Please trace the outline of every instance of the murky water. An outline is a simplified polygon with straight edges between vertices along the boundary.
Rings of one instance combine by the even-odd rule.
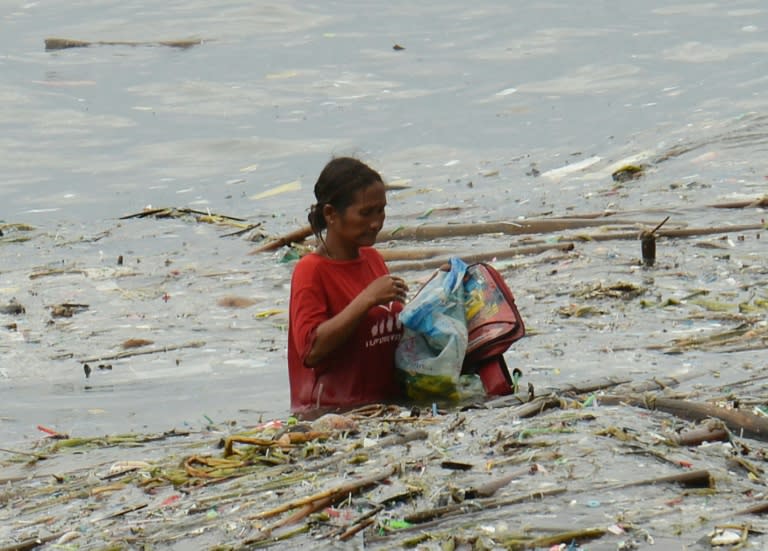
[[[332,155],[355,154],[372,163],[389,181],[403,180],[410,188],[390,194],[390,224],[496,221],[543,215],[658,208],[689,227],[760,222],[760,211],[685,210],[766,193],[768,134],[768,8],[758,1],[604,3],[455,1],[423,6],[409,2],[163,2],[0,2],[0,223],[32,224],[29,241],[0,243],[0,304],[15,298],[27,308],[24,316],[0,316],[0,432],[9,440],[37,437],[36,423],[75,433],[120,432],[287,413],[288,401],[284,327],[290,269],[277,255],[246,256],[252,244],[212,225],[172,219],[117,219],[147,207],[186,207],[244,218],[274,235],[302,226],[317,173]],[[506,273],[533,334],[509,354],[538,385],[619,370],[641,376],[705,366],[707,371],[763,361],[754,352],[724,357],[701,354],[670,356],[642,348],[666,337],[663,332],[714,323],[677,320],[663,326],[654,312],[583,322],[557,316],[579,281],[637,279],[662,296],[706,286],[724,293],[765,293],[764,244],[751,234],[720,261],[677,241],[660,250],[661,271],[653,282],[634,265],[640,245],[615,242],[590,244],[579,256],[512,265]],[[145,338],[172,351],[90,362],[93,372],[87,380],[82,367],[90,359],[118,354],[129,338]],[[44,38],[52,36],[91,41],[133,41],[148,43],[45,51]],[[609,175],[618,162],[649,163],[644,178],[617,188]],[[508,247],[516,239],[488,237],[443,242],[459,251]],[[63,303],[89,305],[71,318],[51,318],[51,306]],[[257,301],[250,309],[218,307],[217,300],[233,294]],[[154,45],[156,41],[199,38],[204,43],[186,50]],[[432,207],[461,207],[448,217],[415,218]],[[666,214],[653,213],[637,220],[660,221]],[[680,273],[686,271],[690,288],[680,289]]]

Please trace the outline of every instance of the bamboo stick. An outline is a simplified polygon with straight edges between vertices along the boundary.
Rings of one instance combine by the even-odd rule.
[[[710,488],[714,487],[714,480],[711,474],[706,470],[699,470],[695,471],[686,471],[681,473],[649,479],[645,479],[626,483],[623,483],[602,488],[611,490],[616,489],[623,489],[637,486],[654,485],[668,483],[676,483],[686,487],[699,488]]]
[[[88,358],[79,361],[85,363],[108,360],[121,359],[128,357],[141,355],[161,353],[187,348],[198,348],[204,346],[206,342],[200,341],[195,341],[184,344],[160,347],[149,349],[129,351],[108,355]]]
[[[719,424],[713,424],[698,428],[686,431],[677,435],[673,435],[668,439],[674,444],[680,446],[698,446],[705,442],[725,441],[729,441],[729,434],[726,428]]]
[[[286,503],[275,508],[261,512],[249,518],[254,519],[259,519],[270,518],[286,511],[312,503],[322,499],[330,498],[334,501],[347,495],[361,490],[366,487],[376,484],[396,473],[398,468],[393,465],[369,476],[337,487],[328,489],[318,493]]]
[[[428,437],[428,433],[423,430],[415,430],[402,434],[394,434],[384,438],[377,442],[370,450],[377,449],[381,449],[389,446],[402,445],[415,440],[424,440]],[[337,465],[346,461],[358,454],[359,450],[352,450],[344,454],[331,457],[323,461],[318,461],[306,467],[306,471],[316,471],[324,468],[330,465]]]
[[[768,442],[768,418],[755,415],[751,413],[737,410],[730,410],[709,404],[677,399],[651,396],[646,397],[632,396],[604,396],[599,399],[604,404],[625,404],[648,409],[663,411],[684,419],[694,421],[700,421],[711,418],[721,419],[730,431],[735,434]]]
[[[461,224],[433,225],[426,225],[411,227],[403,227],[380,232],[378,236],[378,242],[407,239],[420,240],[432,240],[437,238],[474,236],[493,233],[497,233],[509,235],[518,235],[536,233],[548,233],[570,229],[611,225],[628,225],[637,226],[639,231],[643,223],[638,221],[612,220],[608,222],[601,220],[570,218],[566,219],[540,219],[522,220],[518,222],[496,222]],[[308,225],[277,238],[253,250],[248,254],[255,254],[274,250],[288,244],[301,241],[312,235],[312,230]]]
[[[309,503],[308,503],[291,515],[275,523],[265,530],[267,533],[271,533],[273,530],[296,523],[310,515],[327,507],[333,504],[334,500],[334,496],[328,496]]]
[[[464,224],[426,225],[383,231],[378,236],[379,241],[399,240],[403,239],[432,240],[438,238],[472,236],[495,233],[507,235],[520,235],[536,233],[549,233],[588,227],[595,227],[611,225],[628,225],[640,228],[645,223],[636,221],[624,220],[611,220],[607,222],[603,220],[571,218],[573,219],[536,219],[522,220],[515,222],[495,222]]]
[[[301,242],[313,234],[311,227],[307,225],[287,234],[283,235],[260,246],[250,251],[248,254],[253,255],[263,252],[268,252],[273,251],[287,245],[294,243]]]
[[[571,251],[574,247],[574,243],[560,243],[556,244],[532,246],[528,247],[521,247],[463,255],[460,256],[466,263],[483,262],[491,261],[494,259],[507,259],[525,255],[536,255],[550,250],[567,251]],[[389,266],[390,271],[394,272],[407,271],[415,271],[437,269],[449,261],[450,255],[442,257],[423,261],[394,263]]]
[[[59,532],[46,536],[31,538],[12,545],[1,547],[0,551],[28,551],[47,543],[56,540],[62,536],[67,532]]]
[[[481,511],[485,509],[517,504],[538,499],[542,499],[549,496],[558,495],[566,492],[567,488],[555,488],[537,492],[533,492],[508,498],[499,499],[493,498],[480,499],[467,502],[449,505],[432,509],[419,511],[407,515],[403,518],[407,522],[415,524],[419,524],[458,512]]]
[[[339,537],[340,541],[345,541],[352,537],[360,531],[371,525],[375,523],[375,519],[371,518],[367,518],[351,526],[343,533]]]
[[[506,549],[533,549],[548,548],[553,545],[560,543],[571,545],[574,542],[581,542],[585,540],[591,540],[600,538],[607,533],[607,529],[592,527],[576,529],[545,536],[533,538],[522,538],[518,537],[504,538],[501,542]]]
[[[747,508],[739,511],[734,514],[736,515],[750,515],[748,514],[760,515],[768,512],[768,501],[764,501],[762,502]]]

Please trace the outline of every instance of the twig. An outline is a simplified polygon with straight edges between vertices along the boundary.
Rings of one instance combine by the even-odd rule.
[[[188,348],[198,348],[205,345],[205,341],[193,341],[185,344],[160,347],[150,349],[126,351],[114,354],[89,358],[80,360],[81,363],[93,362],[107,360],[121,359],[134,356],[150,354],[163,353],[176,350]]]
[[[649,232],[652,236],[654,234],[669,220],[670,216],[668,216],[657,225],[654,229]]]
[[[419,511],[405,516],[404,520],[410,523],[417,524],[426,522],[441,517],[460,512],[479,511],[491,508],[517,504],[538,499],[542,499],[549,496],[558,495],[566,492],[567,488],[556,488],[552,489],[528,493],[509,498],[498,499],[494,498],[479,499],[432,509]]]
[[[396,434],[381,439],[370,449],[380,449],[391,446],[402,445],[415,440],[425,440],[428,436],[427,432],[423,430],[414,430],[402,435]],[[323,461],[319,461],[306,467],[306,471],[316,471],[331,465],[338,464],[345,461],[359,453],[357,450],[353,450],[339,456],[333,456]]]
[[[364,478],[302,498],[295,500],[272,509],[261,512],[249,518],[254,519],[263,519],[272,517],[292,509],[316,502],[328,498],[333,502],[343,498],[364,488],[380,482],[385,479],[393,475],[399,469],[395,466],[390,466],[374,474]]]
[[[38,460],[42,460],[47,459],[46,455],[23,451],[6,448],[0,448],[0,451],[8,453],[13,454],[23,455],[33,457]]]

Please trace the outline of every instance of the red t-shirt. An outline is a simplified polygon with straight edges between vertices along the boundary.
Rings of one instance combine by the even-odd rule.
[[[289,378],[291,391],[291,408],[295,411],[319,407],[347,407],[390,400],[397,396],[398,390],[394,375],[394,351],[402,335],[402,326],[397,317],[404,307],[399,301],[373,307],[345,343],[312,367],[305,366],[304,361],[312,347],[318,326],[340,312],[375,279],[389,273],[382,257],[374,248],[360,248],[358,259],[342,261],[330,259],[314,253],[304,256],[294,268],[291,285],[288,345]]]

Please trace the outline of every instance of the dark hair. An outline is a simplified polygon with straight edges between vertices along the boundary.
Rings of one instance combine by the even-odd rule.
[[[327,226],[323,211],[324,205],[331,205],[337,211],[341,213],[354,201],[354,197],[357,192],[377,182],[383,182],[380,174],[358,159],[347,157],[337,157],[327,163],[319,176],[314,188],[316,203],[311,206],[309,211],[308,220],[314,234],[319,237],[321,233]]]

